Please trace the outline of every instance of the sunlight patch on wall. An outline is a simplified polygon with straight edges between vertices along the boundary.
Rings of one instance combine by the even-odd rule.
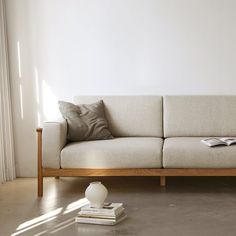
[[[41,115],[39,111],[37,113],[37,124],[39,128],[41,125]]]
[[[43,82],[42,88],[43,102],[43,110],[44,118],[47,120],[54,120],[60,117],[61,117],[58,107],[58,100],[57,98],[52,91],[44,79]]]
[[[20,43],[21,42],[17,41],[17,51],[18,65],[18,75],[20,79],[21,77],[21,56]]]
[[[35,88],[36,92],[35,90],[36,97],[36,101],[39,106],[39,84],[38,71],[36,67],[34,68],[35,78]]]
[[[23,121],[24,116],[23,101],[23,96],[22,87],[21,83],[19,87],[20,99],[20,106],[21,118]]]
[[[37,109],[37,116],[36,118],[37,122],[37,126],[40,127],[41,127],[42,121],[41,107],[40,100],[40,83],[39,78],[38,71],[37,67],[34,67],[34,71],[35,85],[35,97]]]

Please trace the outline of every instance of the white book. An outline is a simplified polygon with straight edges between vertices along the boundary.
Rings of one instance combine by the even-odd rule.
[[[79,217],[80,216],[95,217],[100,217],[105,218],[103,217],[110,218],[115,218],[122,214],[122,213],[124,210],[124,208],[122,207],[118,209],[115,213],[113,212],[98,212],[82,210],[78,212]]]
[[[104,214],[117,215],[117,214],[123,207],[123,203],[105,203],[103,207],[104,208],[94,208],[89,205],[87,205],[81,208],[81,212],[92,212],[98,214]]]
[[[210,147],[212,147],[222,145],[229,146],[233,144],[236,144],[236,138],[232,137],[225,137],[221,138],[212,137],[208,138],[201,140],[201,142]]]
[[[80,223],[92,224],[107,225],[115,225],[119,223],[124,220],[127,216],[123,211],[123,215],[122,213],[117,219],[98,218],[89,218],[77,216],[75,219],[75,222]]]

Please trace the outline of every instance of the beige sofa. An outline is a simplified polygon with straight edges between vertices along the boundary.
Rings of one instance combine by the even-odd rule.
[[[42,128],[37,128],[38,136],[38,195],[43,196],[43,177],[52,176],[56,177],[63,176],[160,176],[161,186],[165,186],[165,176],[236,176],[236,146],[210,148],[199,142],[203,137],[216,136],[236,136],[236,96],[120,96],[81,96],[75,98],[75,103],[80,104],[92,103],[100,99],[104,101],[106,115],[110,129],[115,138],[111,140],[88,141],[71,143],[66,142],[67,125],[65,120],[44,123]]]

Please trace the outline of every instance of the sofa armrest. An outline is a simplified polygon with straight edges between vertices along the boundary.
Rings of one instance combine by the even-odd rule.
[[[42,166],[46,168],[60,168],[60,155],[62,148],[66,145],[67,129],[67,125],[66,120],[62,119],[55,121],[48,121],[43,123],[42,142]]]

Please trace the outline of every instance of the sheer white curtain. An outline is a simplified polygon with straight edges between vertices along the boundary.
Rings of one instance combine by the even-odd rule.
[[[3,182],[13,180],[15,177],[15,172],[14,149],[13,138],[12,117],[11,106],[10,85],[9,76],[8,59],[7,44],[6,23],[5,8],[5,4],[4,0],[0,0],[0,182]]]

